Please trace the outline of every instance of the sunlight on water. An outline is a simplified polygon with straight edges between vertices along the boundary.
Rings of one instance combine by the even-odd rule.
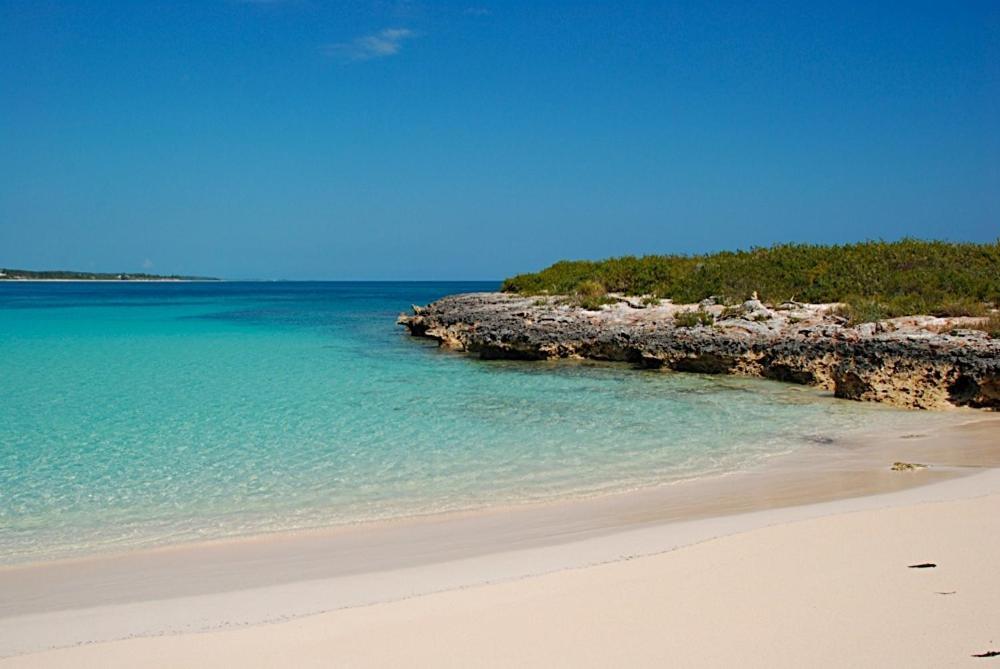
[[[406,337],[394,324],[396,313],[451,292],[492,289],[492,284],[374,283],[229,283],[213,284],[0,284],[0,371],[4,396],[0,408],[0,561],[9,562],[281,529],[299,528],[619,490],[742,468],[815,440],[900,421],[904,412],[823,398],[813,390],[762,381],[638,371],[622,366],[570,363],[485,362],[437,350],[433,345]]]

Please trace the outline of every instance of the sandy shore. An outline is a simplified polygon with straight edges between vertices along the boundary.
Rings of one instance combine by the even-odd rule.
[[[283,623],[219,632],[147,638],[84,646],[9,659],[4,667],[347,666],[519,666],[920,667],[989,666],[996,661],[971,656],[1000,648],[1000,570],[995,569],[1000,553],[1000,494],[971,499],[864,511],[763,528],[648,557],[317,615]],[[1000,477],[990,474],[988,487],[1000,492]],[[934,562],[936,569],[912,569],[907,565]]]
[[[936,434],[900,435],[868,448],[841,448],[795,455],[812,463],[806,468],[775,468],[694,486],[673,486],[621,496],[350,531],[268,538],[2,569],[0,577],[0,655],[26,654],[0,661],[1,666],[183,666],[476,665],[891,666],[979,666],[994,661],[970,656],[1000,648],[1000,569],[1000,470],[992,469],[1000,455],[1000,423],[989,417]],[[916,472],[887,472],[887,463],[903,454],[938,466]],[[908,569],[907,564],[936,562],[934,569]]]

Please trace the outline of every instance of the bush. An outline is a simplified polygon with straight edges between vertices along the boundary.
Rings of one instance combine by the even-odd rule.
[[[850,298],[845,304],[834,309],[832,313],[847,319],[849,325],[856,325],[864,323],[881,321],[891,317],[887,306],[877,299],[857,298]]]
[[[579,283],[574,291],[577,296],[595,298],[606,296],[607,291],[602,283],[592,280],[586,280]]]
[[[689,328],[699,326],[711,326],[714,322],[714,316],[709,312],[703,309],[696,310],[688,310],[675,313],[674,318],[676,327]]]
[[[576,287],[573,294],[573,304],[587,310],[598,310],[602,305],[614,302],[614,300],[608,297],[604,285],[596,281],[590,280],[583,280]]]
[[[946,298],[941,302],[933,306],[929,309],[929,314],[940,317],[982,316],[987,314],[988,310],[987,305],[983,302],[972,299],[964,298]]]
[[[845,305],[834,310],[835,314],[847,318],[851,326],[868,322],[876,322],[892,318],[909,315],[924,314],[942,317],[975,316],[986,314],[987,304],[965,298],[947,298],[937,302],[932,302],[917,296],[907,296],[885,297],[881,296],[865,297],[854,295],[844,299]]]
[[[743,305],[732,305],[724,307],[724,308],[719,318],[723,320],[733,319],[741,317],[745,312]]]
[[[691,304],[713,295],[721,297],[724,303],[741,302],[756,290],[763,301],[777,303],[792,299],[803,302],[851,302],[860,319],[919,313],[950,315],[983,313],[985,303],[1000,302],[1000,241],[988,244],[954,243],[906,239],[894,242],[868,242],[831,246],[792,244],[695,256],[676,255],[614,258],[603,261],[562,261],[537,273],[517,275],[504,281],[504,291],[531,294],[545,293],[573,295],[582,283],[595,282],[607,290],[634,295],[649,294]]]

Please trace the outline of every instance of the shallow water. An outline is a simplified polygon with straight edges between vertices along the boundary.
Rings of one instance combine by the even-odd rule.
[[[485,283],[0,283],[0,563],[25,561],[267,531],[302,528],[622,490],[746,468],[818,440],[841,440],[858,431],[930,422],[932,416],[837,400],[811,389],[757,380],[637,371],[621,364],[481,362],[408,337],[393,322],[399,312],[449,293],[496,288]]]

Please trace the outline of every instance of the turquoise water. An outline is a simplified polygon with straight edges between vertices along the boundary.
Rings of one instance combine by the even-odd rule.
[[[16,562],[274,530],[311,527],[627,489],[748,467],[771,455],[901,419],[901,412],[822,397],[812,390],[762,381],[638,371],[621,366],[574,363],[521,363],[474,360],[408,337],[393,323],[398,312],[452,292],[494,289],[494,283],[233,283],[199,284],[0,283],[0,562]]]

